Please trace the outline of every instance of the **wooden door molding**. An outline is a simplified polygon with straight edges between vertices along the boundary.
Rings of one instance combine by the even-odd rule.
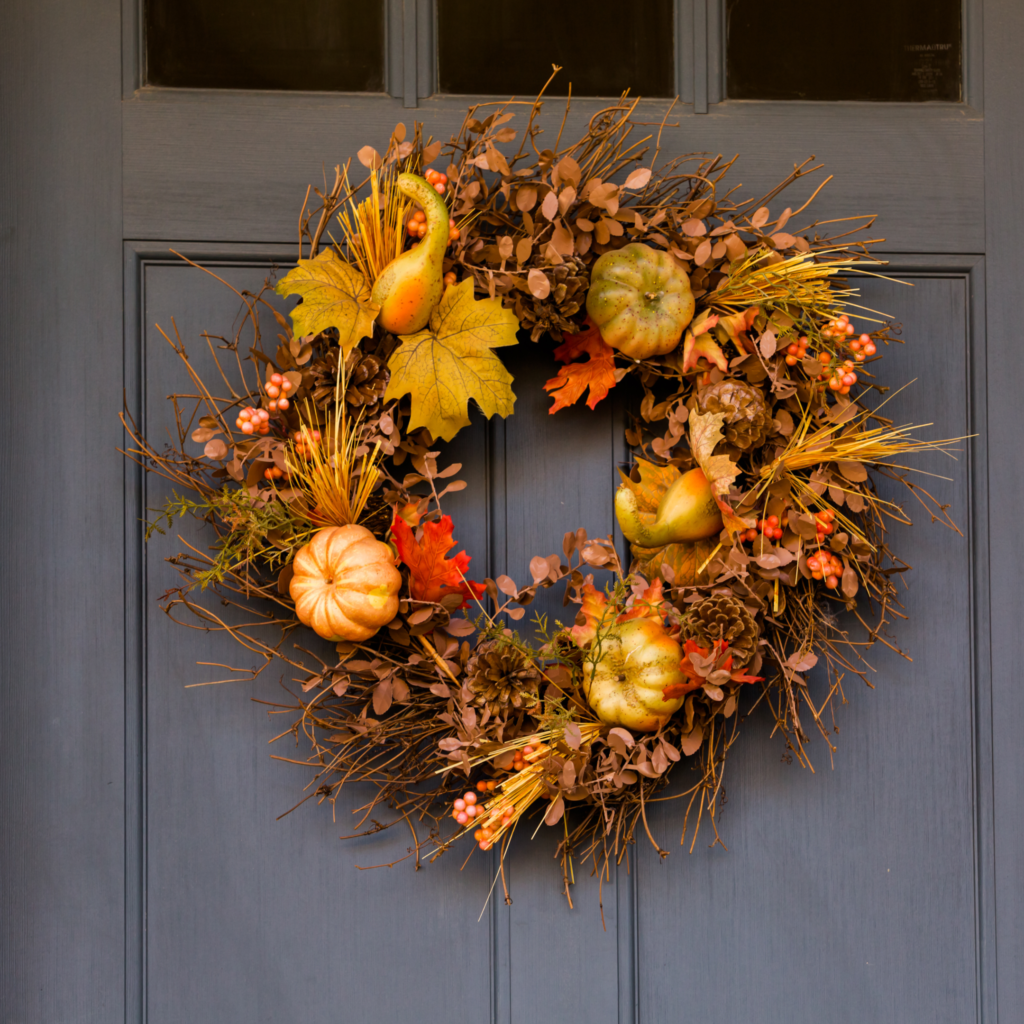
[[[970,509],[957,509],[957,517],[969,539],[971,576],[970,625],[973,674],[969,682],[973,696],[974,897],[978,1022],[993,1021],[995,974],[992,954],[995,932],[992,791],[991,673],[988,640],[988,487],[986,423],[985,264],[980,256],[894,254],[886,273],[908,279],[947,279],[962,282],[967,299],[964,338],[964,411],[969,432],[979,434],[968,449]],[[129,685],[126,690],[126,861],[125,892],[129,1006],[137,1008],[137,1021],[145,1021],[146,983],[146,760],[145,607],[154,597],[145,590],[146,556],[141,534],[142,502],[141,471],[131,470],[125,478],[126,596],[125,643]],[[523,467],[517,468],[516,453],[530,448],[529,422],[492,422],[480,434],[487,454],[477,466],[487,480],[487,520],[481,537],[491,575],[503,571],[515,576],[530,557],[523,531],[509,525],[525,516]],[[644,989],[636,967],[641,920],[637,891],[638,878],[649,869],[635,848],[605,887],[605,908],[616,943],[594,957],[594,964],[614,994],[620,1023],[640,1024]],[[494,1024],[513,1024],[527,978],[522,977],[523,928],[552,897],[530,872],[545,866],[530,865],[514,883],[512,908],[493,898],[489,915],[490,1017]],[[146,267],[177,265],[167,241],[125,244],[125,385],[130,407],[140,416],[146,404],[143,352]],[[295,256],[290,246],[194,242],[177,249],[196,261],[227,267],[287,266]],[[584,904],[574,913],[558,904],[559,921],[553,927],[566,930],[566,938],[579,933],[581,912],[596,929],[601,926],[594,907]],[[619,462],[626,456],[621,440],[621,410],[609,407],[598,428],[609,433],[609,453]],[[687,873],[691,866],[683,855],[669,865],[672,871]],[[339,870],[351,871],[351,858],[342,849]],[[576,901],[591,900],[597,893],[583,888]],[[858,695],[859,700],[885,700],[885,694]],[[868,738],[858,733],[845,742],[863,744]],[[922,339],[909,338],[925,356]],[[527,345],[523,353],[531,359],[537,350]],[[520,416],[538,416],[538,409],[526,410]],[[587,424],[597,425],[595,414],[588,414]],[[529,405],[529,391],[518,389]],[[460,519],[460,532],[471,526]]]

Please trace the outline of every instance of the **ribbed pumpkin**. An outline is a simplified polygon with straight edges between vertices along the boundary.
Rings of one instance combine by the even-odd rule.
[[[679,667],[682,653],[679,643],[666,634],[660,620],[642,616],[616,625],[599,640],[596,663],[588,659],[584,665],[584,690],[591,708],[603,722],[641,732],[656,731],[681,707],[685,698],[664,699],[663,692],[666,687],[687,682]]]
[[[673,260],[669,254],[640,243],[630,243],[615,251],[603,254],[594,264],[586,304],[588,314],[608,345],[637,360],[668,353],[677,347],[685,329],[692,319],[695,307],[688,276]]]
[[[364,527],[357,525],[322,528],[295,556],[289,590],[300,621],[328,640],[362,641],[371,637],[397,614],[401,575],[394,564],[392,551]]]

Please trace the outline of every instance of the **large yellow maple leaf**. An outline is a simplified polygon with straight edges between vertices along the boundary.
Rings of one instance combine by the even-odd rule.
[[[327,249],[311,260],[302,260],[276,285],[275,292],[284,297],[297,293],[303,301],[290,312],[295,337],[318,333],[332,326],[338,330],[341,347],[346,354],[364,337],[371,337],[379,306],[370,301],[371,288],[365,277],[358,269],[339,258],[333,250]]]
[[[469,424],[468,403],[472,398],[488,418],[496,413],[505,418],[512,413],[515,397],[510,387],[513,379],[492,349],[517,344],[518,320],[512,312],[503,308],[499,299],[474,300],[472,279],[468,278],[458,285],[449,287],[433,312],[427,329],[401,338],[401,344],[388,360],[391,376],[385,395],[385,401],[410,393],[413,400],[408,430],[426,427],[435,439],[451,440],[460,429]]]

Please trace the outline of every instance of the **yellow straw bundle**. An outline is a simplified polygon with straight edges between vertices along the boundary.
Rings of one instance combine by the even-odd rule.
[[[371,449],[360,441],[359,418],[349,420],[343,399],[335,408],[341,411],[328,416],[325,426],[323,443],[314,440],[312,431],[304,422],[298,439],[289,445],[287,461],[292,484],[308,494],[314,517],[325,525],[340,526],[357,523],[380,476],[379,466],[380,448],[379,442]],[[315,422],[311,410],[307,407],[307,421]]]
[[[371,195],[358,204],[350,200],[350,209],[343,209],[337,216],[344,232],[349,255],[371,285],[375,282],[384,268],[403,251],[405,222],[411,203],[395,186],[395,171],[386,171],[381,175],[376,168],[371,170],[370,179]]]

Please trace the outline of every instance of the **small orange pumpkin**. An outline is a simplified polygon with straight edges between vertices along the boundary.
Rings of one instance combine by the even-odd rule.
[[[398,609],[398,593],[403,578],[394,564],[392,551],[364,527],[357,525],[321,528],[295,556],[289,589],[299,620],[325,639],[357,641],[366,640],[393,619]]]

